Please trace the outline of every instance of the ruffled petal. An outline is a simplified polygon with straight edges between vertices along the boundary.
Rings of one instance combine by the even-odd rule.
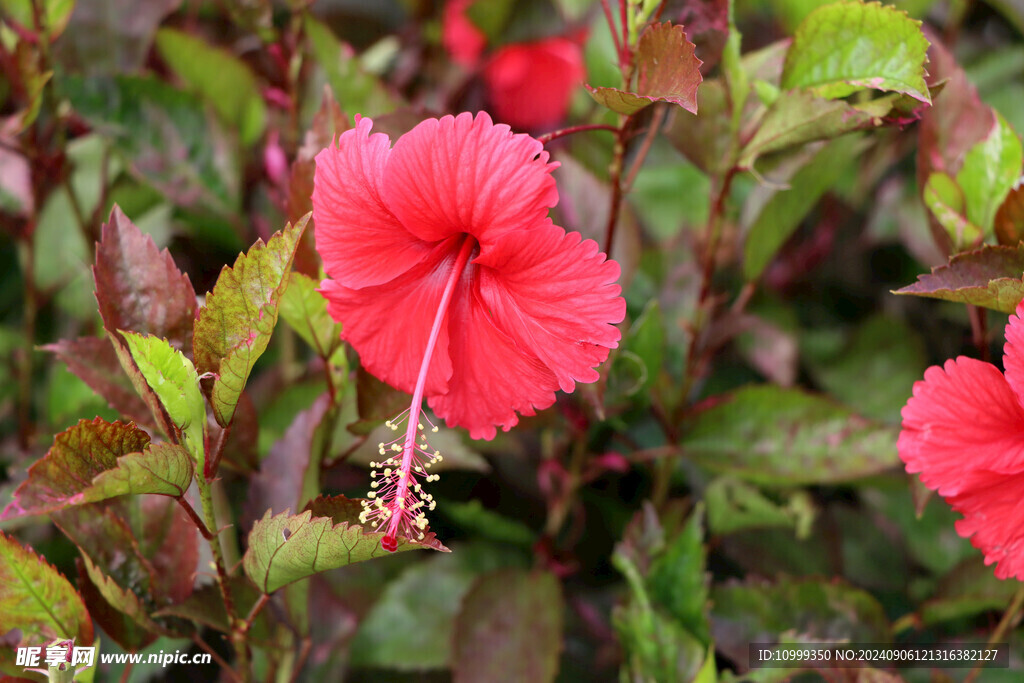
[[[397,141],[386,167],[383,195],[388,207],[409,231],[425,241],[441,240],[458,233],[467,233],[475,237],[484,249],[502,234],[543,219],[559,198],[551,171],[557,168],[540,142],[526,135],[513,135],[507,125],[494,125],[486,113],[480,112],[475,118],[468,113],[423,121]]]
[[[454,241],[447,241],[436,246],[425,258],[398,277],[386,284],[354,290],[332,280],[324,280],[319,291],[328,300],[328,312],[332,318],[342,323],[342,338],[349,342],[358,353],[362,364],[369,372],[400,390],[412,393],[445,285],[455,261]],[[452,372],[447,325],[442,325],[429,368],[425,388],[426,395],[446,392]]]
[[[471,438],[491,440],[495,435],[497,425],[507,431],[518,423],[517,412],[527,417],[551,405],[555,399],[554,391],[558,388],[558,381],[542,361],[516,346],[515,342],[494,325],[478,292],[475,281],[464,287],[474,276],[472,265],[453,296],[448,318],[451,332],[449,349],[452,357],[458,359],[449,382],[447,394],[429,396],[429,405],[438,417],[445,419],[449,427],[461,426],[469,430]]]
[[[986,565],[997,563],[995,574],[997,578],[1004,579],[1011,577],[1024,580],[1024,473],[1010,475],[988,471],[975,471],[960,494],[947,498],[953,509],[964,515],[964,519],[957,521],[956,530],[962,537],[970,538],[972,545],[984,553]]]
[[[593,382],[600,377],[594,367],[606,360],[610,349],[617,346],[621,333],[613,324],[623,321],[626,305],[616,281],[621,270],[616,262],[608,260],[593,240],[581,240],[579,233],[568,233],[549,222],[531,230],[508,233],[499,240],[489,252],[478,257],[475,263],[480,266],[480,295],[495,325],[513,340],[518,348],[539,358],[557,377],[559,388],[569,393],[574,390],[576,381]]]
[[[382,134],[369,134],[372,124],[371,119],[361,118],[355,127],[343,133],[335,144],[317,154],[313,198],[316,246],[328,275],[343,286],[355,288],[377,285],[390,281],[421,261],[430,251],[430,246],[404,229],[382,200],[381,191],[384,168],[391,151],[389,138]]]
[[[1024,473],[1024,413],[1013,391],[998,369],[990,364],[964,357],[954,360],[948,360],[943,368],[934,365],[925,372],[924,380],[915,383],[912,397],[902,411],[903,427],[898,442],[899,453],[909,473],[920,473],[922,483],[946,497],[964,492],[973,470],[986,470],[1008,474]]]
[[[1024,300],[1017,306],[1015,315],[1009,317],[1005,330],[1004,360],[1005,378],[1015,393],[1020,404],[1024,407],[1024,319]]]

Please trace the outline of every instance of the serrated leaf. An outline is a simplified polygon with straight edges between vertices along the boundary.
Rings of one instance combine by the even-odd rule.
[[[904,93],[922,102],[931,102],[924,78],[928,43],[921,30],[921,22],[912,19],[904,12],[877,2],[838,2],[820,7],[807,16],[797,30],[787,55],[781,81],[782,89],[806,88],[818,95],[830,99],[841,98],[863,89],[869,89]]]
[[[267,111],[255,76],[246,64],[229,52],[214,46],[195,36],[167,27],[158,30],[155,39],[155,45],[162,58],[178,77],[210,103],[225,124],[238,132],[242,145],[250,145],[261,136],[266,125]]]
[[[159,398],[173,423],[180,429],[183,436],[183,444],[202,470],[205,461],[204,440],[206,419],[205,406],[199,386],[199,378],[194,366],[181,352],[173,348],[166,340],[151,336],[145,336],[122,330],[122,335],[134,361],[150,387]]]
[[[750,227],[744,246],[744,276],[751,281],[758,279],[771,261],[825,192],[835,184],[846,167],[862,150],[855,137],[845,137],[830,142],[817,151],[809,162],[798,170],[790,181],[789,188],[777,191],[766,203]]]
[[[230,424],[236,406],[254,364],[266,349],[278,317],[278,304],[284,290],[298,244],[309,218],[308,214],[303,219],[273,236],[266,245],[260,239],[247,253],[238,257],[232,267],[223,269],[195,323],[193,343],[196,366],[200,373],[210,372],[216,374],[210,398],[217,422],[222,426]]]
[[[594,88],[588,85],[587,89],[597,102],[620,114],[631,115],[656,102],[666,102],[677,105],[692,113],[697,113],[697,89],[703,79],[700,70],[701,60],[695,56],[695,46],[687,39],[684,27],[666,22],[649,26],[639,38],[636,55],[638,76],[636,92],[608,87]]]
[[[145,403],[135,392],[130,380],[123,371],[110,339],[97,337],[82,337],[77,339],[68,339],[41,346],[40,350],[51,352],[68,365],[69,370],[85,383],[114,409],[129,419],[146,425],[153,424],[153,419]]]
[[[167,249],[159,250],[150,236],[144,235],[116,204],[103,227],[93,272],[96,284],[96,296],[105,327],[108,331],[125,330],[168,338],[176,348],[187,349],[191,344],[192,328],[197,307],[195,293],[188,277],[177,268]]]
[[[688,458],[715,472],[729,473],[744,480],[767,485],[792,485],[842,482],[878,473],[899,463],[896,451],[896,430],[858,416],[849,410],[824,398],[799,390],[766,385],[746,387],[714,399],[713,404],[695,415],[681,442]]]
[[[526,681],[553,681],[558,671],[559,653],[562,648],[562,617],[563,603],[559,581],[552,573],[511,570],[499,571],[482,576],[464,597],[455,623],[452,658],[453,682],[490,681],[494,683]]]
[[[20,645],[37,647],[55,639],[75,639],[77,644],[85,646],[92,644],[94,637],[93,625],[82,599],[68,580],[44,559],[29,548],[24,547],[12,538],[0,533],[0,630],[6,635],[11,628],[20,631],[20,637],[12,642],[8,639],[0,650],[0,671],[15,675],[24,673],[20,666],[15,668],[15,648]]]
[[[83,420],[55,437],[54,443],[45,456],[29,468],[28,477],[16,490],[12,501],[4,511],[3,517],[48,513],[82,501],[75,500],[92,486],[94,478],[119,466],[118,459],[129,454],[140,454],[150,444],[149,436],[133,424],[109,423],[98,417],[91,421]]]
[[[317,290],[319,284],[310,277],[294,271],[288,278],[288,283],[280,302],[280,314],[293,330],[303,338],[321,359],[328,359],[340,345],[341,325],[333,320],[327,312],[327,301]]]
[[[986,235],[992,232],[995,214],[1021,176],[1024,153],[1020,139],[1001,115],[997,111],[995,124],[985,139],[970,148],[956,177],[957,184],[962,189],[966,205],[966,217]]]
[[[91,485],[82,492],[80,502],[93,502],[127,494],[161,494],[179,498],[185,494],[192,480],[193,468],[190,454],[179,445],[168,443],[152,444],[141,453],[132,453],[118,458],[116,468],[102,472],[94,478]]]
[[[247,575],[264,592],[271,593],[284,586],[317,573],[390,554],[379,545],[384,532],[366,533],[358,523],[361,506],[358,501],[350,501],[342,518],[314,517],[309,509],[295,516],[286,511],[272,517],[269,509],[249,534],[248,549],[243,559],[243,566]],[[399,536],[397,552],[418,549],[432,549],[448,552],[432,532],[427,532],[423,541],[414,542]]]
[[[976,305],[1008,313],[1014,312],[1018,303],[1024,298],[1024,245],[1012,246],[994,246],[986,245],[977,250],[954,255],[946,265],[933,268],[931,273],[919,276],[917,282],[894,291],[894,294],[919,296]]]

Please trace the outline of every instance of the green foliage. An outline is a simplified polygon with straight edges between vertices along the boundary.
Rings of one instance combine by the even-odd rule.
[[[1014,247],[1004,246],[984,246],[977,250],[954,255],[947,264],[933,268],[931,274],[920,275],[917,282],[897,290],[894,294],[921,296],[971,304],[1007,313],[1012,313],[1024,295],[1024,284],[1021,280],[1021,274],[1024,270],[1024,245]]]
[[[330,516],[314,516],[310,509],[293,516],[287,510],[273,517],[270,510],[253,526],[243,564],[246,574],[264,592],[271,593],[297,580],[322,572],[386,555],[380,543],[383,532],[368,532],[357,523],[361,509],[360,501],[331,499],[329,505]],[[427,532],[422,540],[399,539],[397,551],[425,548],[448,552],[432,533]]]
[[[224,427],[230,424],[241,393],[256,361],[266,349],[277,320],[279,301],[287,285],[288,275],[302,234],[308,220],[308,216],[293,226],[289,225],[266,244],[259,242],[245,255],[240,254],[231,268],[225,267],[195,322],[194,335],[194,352],[197,369],[204,373],[215,373],[210,399],[217,422]]]
[[[924,78],[927,48],[929,44],[921,32],[919,22],[911,19],[903,12],[876,2],[839,2],[822,6],[809,14],[797,29],[783,69],[781,83],[783,89],[807,88],[819,96],[830,99],[841,98],[863,89],[870,89],[903,93],[923,102],[931,102]]]
[[[687,456],[712,471],[728,473],[747,481],[773,485],[795,485],[811,483],[835,483],[870,475],[892,467],[897,462],[894,430],[856,415],[849,410],[822,397],[799,390],[767,385],[745,387],[720,398],[712,405],[696,415],[681,444]]]

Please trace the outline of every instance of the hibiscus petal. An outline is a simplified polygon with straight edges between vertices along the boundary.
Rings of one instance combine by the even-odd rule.
[[[593,240],[581,240],[579,233],[567,233],[561,228],[548,222],[532,230],[508,233],[474,263],[480,266],[480,293],[495,325],[509,336],[518,347],[538,357],[555,375],[562,391],[574,391],[576,381],[594,382],[599,376],[594,367],[606,360],[610,348],[616,347],[621,334],[614,324],[623,321],[626,305],[616,282],[621,270],[616,262],[608,260]]]
[[[983,552],[986,565],[997,563],[995,574],[997,578],[1005,579],[1011,576],[1024,581],[1024,497],[1020,496],[1024,488],[1024,473],[1009,475],[988,471],[979,471],[972,474],[970,484],[959,494],[947,499],[955,510],[964,515],[964,519],[957,521],[956,528],[958,534],[971,540],[972,545]]]
[[[421,261],[430,251],[430,246],[405,230],[381,199],[382,178],[386,162],[391,152],[389,138],[382,134],[368,134],[373,124],[369,118],[361,118],[355,127],[342,134],[335,144],[317,154],[313,198],[316,246],[328,274],[341,285],[354,288],[377,285],[390,281]]]
[[[470,233],[485,248],[501,234],[541,220],[558,201],[558,193],[551,173],[559,164],[548,161],[549,156],[540,142],[526,135],[513,135],[507,125],[494,125],[487,113],[481,112],[474,118],[468,113],[423,121],[397,141],[386,166],[383,196],[389,208],[409,231],[425,241],[441,240],[458,233]]]
[[[332,280],[323,280],[320,291],[328,302],[328,314],[342,324],[342,337],[354,347],[364,368],[382,380],[403,391],[412,393],[427,344],[428,337],[447,281],[455,260],[454,241],[447,241],[438,245],[419,263],[387,284],[354,290]],[[442,325],[429,368],[425,388],[426,395],[445,392],[452,372],[447,326]]]
[[[494,325],[473,283],[468,288],[462,285],[474,276],[471,265],[468,277],[459,285],[450,307],[448,320],[451,332],[450,349],[451,357],[458,359],[448,384],[448,393],[441,395],[430,395],[429,404],[437,416],[445,419],[449,427],[461,426],[469,430],[471,438],[491,440],[496,434],[496,425],[507,431],[518,423],[516,412],[528,416],[553,404],[558,381],[544,363],[526,352]]]
[[[1005,474],[1015,474],[1024,471],[1024,413],[1013,391],[998,369],[990,364],[964,357],[948,360],[943,368],[934,365],[925,372],[924,380],[915,383],[912,397],[902,411],[903,428],[898,441],[899,454],[910,473],[920,473],[922,482],[945,497],[964,492],[973,470],[988,470]]]
[[[1005,378],[1014,391],[1020,404],[1024,407],[1024,319],[1024,300],[1017,305],[1016,314],[1009,317],[1005,330],[1004,360]]]

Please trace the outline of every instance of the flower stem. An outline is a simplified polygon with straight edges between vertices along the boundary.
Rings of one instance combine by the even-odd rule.
[[[1022,585],[1013,596],[1011,602],[996,628],[992,633],[988,641],[989,646],[995,645],[1003,641],[1009,631],[1020,621],[1022,612],[1024,608],[1024,585]],[[979,676],[984,663],[979,661],[964,679],[964,683],[973,683]]]

